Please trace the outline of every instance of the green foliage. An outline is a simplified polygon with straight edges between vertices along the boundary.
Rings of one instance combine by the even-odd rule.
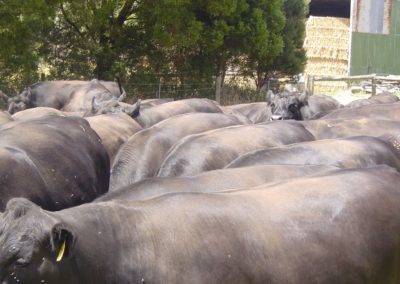
[[[304,0],[286,0],[284,4],[284,8],[286,19],[286,24],[283,31],[284,37],[284,48],[282,54],[275,63],[275,70],[287,75],[294,75],[303,72],[306,61],[306,54],[303,45],[305,33],[305,24],[304,20],[307,13],[307,6],[304,5]]]
[[[5,85],[7,89],[16,92],[26,83],[38,77],[37,71],[40,55],[40,51],[43,46],[43,38],[45,34],[43,32],[49,29],[52,23],[52,18],[53,12],[51,8],[52,3],[41,0],[24,1],[22,0],[4,0],[0,6],[0,85]]]
[[[283,6],[281,10],[274,7],[269,6],[270,11],[268,15],[267,25],[265,29],[268,33],[267,40],[263,39],[262,43],[253,42],[245,63],[242,67],[243,71],[250,75],[255,73],[256,84],[258,89],[264,86],[270,77],[278,77],[284,75],[294,75],[303,71],[306,61],[305,51],[303,48],[303,44],[305,32],[305,19],[307,12],[307,6],[303,0],[283,0]],[[272,5],[272,2],[266,1],[264,9],[267,9],[268,5]],[[275,5],[280,5],[276,1]]]
[[[61,1],[57,6],[56,28],[52,32],[49,39],[49,44],[52,48],[49,58],[53,61],[51,65],[57,67],[54,71],[53,77],[74,77],[85,78],[94,76],[100,79],[113,80],[118,73],[125,73],[125,68],[130,64],[134,64],[137,53],[140,50],[141,36],[135,23],[135,14],[137,7],[137,1],[133,0],[119,1],[120,0],[97,1],[92,0],[82,1],[74,0],[76,1]],[[58,68],[60,63],[64,68]]]
[[[304,62],[304,52],[301,47],[304,30],[304,3],[300,5],[303,0],[262,0],[46,0],[3,0],[0,11],[0,89],[18,91],[23,87],[40,79],[43,72],[47,79],[90,79],[94,77],[111,81],[118,75],[126,85],[148,85],[161,83],[167,91],[171,89],[179,89],[182,96],[197,94],[210,97],[216,75],[223,80],[227,69],[238,70],[239,67],[250,74],[258,73],[265,74],[273,70],[292,73],[302,70]],[[145,94],[153,96],[155,92],[135,87],[134,95]],[[195,89],[195,92],[187,92],[189,87]],[[164,74],[175,74],[173,77]],[[287,18],[285,27],[285,14]]]
[[[157,57],[149,59],[153,61],[163,62],[164,72],[173,72],[186,74],[190,73],[194,76],[202,78],[210,78],[214,75],[221,79],[222,84],[228,67],[235,68],[241,60],[247,56],[254,61],[260,58],[271,60],[281,52],[283,45],[281,34],[284,23],[281,0],[248,1],[244,0],[196,0],[188,1],[150,0],[143,3],[143,13],[146,17],[140,15],[139,19],[143,20],[143,26],[146,31],[151,33],[152,49],[157,50]],[[254,69],[254,66],[247,66]]]

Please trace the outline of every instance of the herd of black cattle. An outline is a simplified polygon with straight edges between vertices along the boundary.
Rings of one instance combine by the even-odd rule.
[[[400,104],[397,97],[387,93],[356,101],[344,106],[330,97],[293,93],[267,94],[266,102],[221,106],[212,100],[195,98],[183,100],[157,99],[139,101],[134,104],[124,103],[126,91],[116,83],[93,80],[89,82],[77,81],[40,82],[29,87],[18,96],[8,99],[8,110],[0,113],[0,283],[288,283],[400,283]]]

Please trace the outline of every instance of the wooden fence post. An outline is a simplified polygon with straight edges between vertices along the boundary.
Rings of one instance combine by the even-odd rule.
[[[372,96],[375,96],[376,94],[376,80],[374,75],[371,80],[372,86]]]
[[[161,92],[161,76],[159,79],[158,89],[157,94],[157,96],[160,100]]]

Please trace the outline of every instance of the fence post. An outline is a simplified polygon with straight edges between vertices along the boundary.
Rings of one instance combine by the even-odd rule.
[[[160,100],[161,86],[161,76],[159,79],[158,89],[158,93],[157,96]]]
[[[346,80],[346,83],[347,89],[350,89],[352,85],[352,83],[351,79],[347,79],[349,80]]]
[[[376,80],[374,75],[371,80],[372,86],[372,96],[375,96],[376,94]]]
[[[308,75],[307,82],[307,92],[308,92],[312,95],[314,95],[314,76],[310,75],[309,77]]]

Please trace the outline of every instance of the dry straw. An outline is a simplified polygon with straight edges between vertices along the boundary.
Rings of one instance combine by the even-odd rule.
[[[304,43],[304,48],[306,49],[308,61],[305,70],[306,76],[346,76],[347,74],[349,53],[349,30],[350,23],[349,19],[329,17],[315,17],[311,16],[307,21],[306,26],[306,37]],[[342,82],[316,82],[316,86],[318,83],[318,90],[324,92],[324,86],[326,86],[326,92],[330,92],[336,88],[339,89],[346,88],[347,85]]]

